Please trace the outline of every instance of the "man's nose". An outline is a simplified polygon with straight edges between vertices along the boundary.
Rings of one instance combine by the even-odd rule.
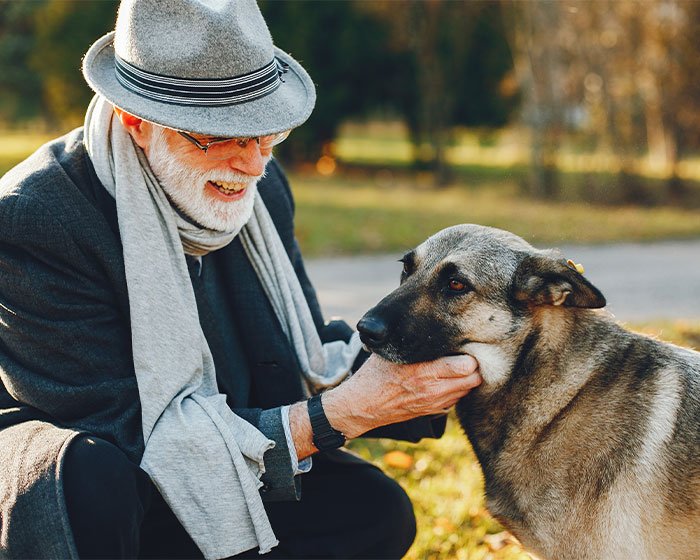
[[[262,174],[265,168],[266,160],[270,150],[263,151],[255,138],[249,140],[245,147],[240,148],[235,155],[228,159],[228,164],[234,171],[253,176],[258,176]]]

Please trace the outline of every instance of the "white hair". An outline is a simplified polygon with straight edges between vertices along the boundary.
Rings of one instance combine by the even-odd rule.
[[[257,183],[264,175],[253,176],[236,172],[232,169],[198,170],[184,163],[179,154],[168,146],[164,128],[154,124],[149,146],[148,158],[151,168],[159,183],[174,205],[186,216],[205,228],[217,231],[238,233],[251,217],[257,188]],[[208,181],[239,183],[246,185],[247,190],[243,198],[229,202],[212,197],[206,193],[206,185]],[[271,155],[267,155],[264,163],[268,162]]]

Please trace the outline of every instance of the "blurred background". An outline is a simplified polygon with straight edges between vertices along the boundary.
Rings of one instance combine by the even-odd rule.
[[[379,296],[355,299],[353,288],[377,284],[382,265],[445,226],[471,221],[512,230],[538,246],[562,246],[591,260],[610,255],[589,272],[630,295],[631,279],[657,278],[654,290],[643,284],[630,300],[630,310],[671,293],[685,297],[673,305],[663,303],[656,314],[622,316],[637,320],[633,327],[689,346],[700,344],[700,130],[700,2],[679,0],[517,1],[376,0],[368,1],[263,1],[259,2],[276,44],[302,62],[318,86],[318,103],[312,116],[276,152],[289,173],[297,201],[297,236],[320,288],[322,304],[340,296],[357,317]],[[0,0],[0,175],[48,139],[81,124],[91,94],[80,74],[80,58],[96,38],[114,27],[117,1]],[[354,444],[356,450],[391,471],[413,495],[421,530],[409,558],[525,558],[517,543],[483,510],[480,472],[463,437],[452,422],[445,439],[414,446],[379,441]],[[398,264],[389,271],[394,284],[401,268]],[[629,276],[605,277],[613,269]],[[664,255],[667,260],[653,260],[652,253]]]
[[[298,236],[307,256],[402,251],[444,226],[472,220],[509,229],[539,244],[697,237],[700,233],[700,82],[699,3],[678,0],[481,2],[432,0],[418,1],[264,1],[260,4],[276,43],[304,63],[318,86],[318,104],[310,120],[281,145],[277,155],[294,176],[300,207]],[[116,1],[1,0],[0,11],[0,171],[6,170],[42,140],[80,125],[91,94],[79,72],[81,57],[93,40],[114,27]]]

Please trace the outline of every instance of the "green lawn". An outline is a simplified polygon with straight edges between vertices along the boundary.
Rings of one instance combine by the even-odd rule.
[[[40,133],[10,132],[0,132],[0,175],[4,174],[9,169],[24,158],[42,144],[50,140],[52,136]]]
[[[422,177],[383,171],[370,175],[362,173],[326,178],[311,174],[292,174],[290,178],[297,203],[297,236],[306,256],[403,251],[418,244],[430,235],[445,227],[461,223],[478,223],[510,230],[538,246],[554,246],[566,243],[601,243],[613,241],[649,241],[663,239],[700,237],[700,210],[671,206],[650,207],[593,205],[581,202],[554,203],[520,196],[516,182],[504,167],[499,178],[488,178],[475,186],[465,183],[438,190],[428,187]]]
[[[454,416],[450,415],[446,434],[439,440],[426,440],[416,445],[385,440],[355,440],[349,444],[350,448],[382,468],[399,481],[414,502],[418,523],[418,536],[405,559],[412,560],[436,559],[483,560],[525,560],[529,558],[514,539],[495,521],[490,517],[484,506],[482,475],[472,450]],[[669,322],[645,325],[633,325],[634,329],[679,344],[700,349],[700,323]]]
[[[700,213],[699,209],[667,204],[654,207],[593,204],[576,201],[575,191],[584,183],[589,190],[605,191],[612,176],[602,172],[592,176],[588,172],[567,170],[563,175],[565,186],[572,194],[560,202],[537,200],[523,196],[520,187],[526,172],[521,162],[506,149],[479,145],[472,137],[455,149],[457,154],[455,180],[449,188],[434,189],[430,175],[409,172],[406,168],[406,146],[391,129],[393,136],[380,129],[379,139],[373,142],[349,134],[339,144],[338,152],[346,158],[356,157],[355,164],[372,154],[383,153],[388,159],[386,165],[361,169],[347,165],[330,176],[322,176],[309,166],[303,171],[290,173],[290,179],[297,203],[297,235],[306,256],[389,252],[402,251],[416,245],[430,235],[447,226],[468,222],[479,223],[511,230],[538,246],[554,246],[566,243],[601,243],[613,241],[644,241],[700,237]],[[0,174],[4,172],[50,137],[42,134],[0,133]],[[648,177],[643,180],[650,196],[658,198],[663,186],[658,179]]]

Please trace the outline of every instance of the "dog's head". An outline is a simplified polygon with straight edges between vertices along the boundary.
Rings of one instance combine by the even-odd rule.
[[[605,306],[604,296],[573,267],[555,251],[537,250],[515,234],[489,227],[467,224],[444,229],[401,258],[404,265],[399,287],[363,316],[358,325],[362,341],[374,352],[394,362],[407,363],[431,360],[442,356],[466,353],[476,354],[475,349],[508,344],[523,337],[536,315],[546,309],[597,308]]]

